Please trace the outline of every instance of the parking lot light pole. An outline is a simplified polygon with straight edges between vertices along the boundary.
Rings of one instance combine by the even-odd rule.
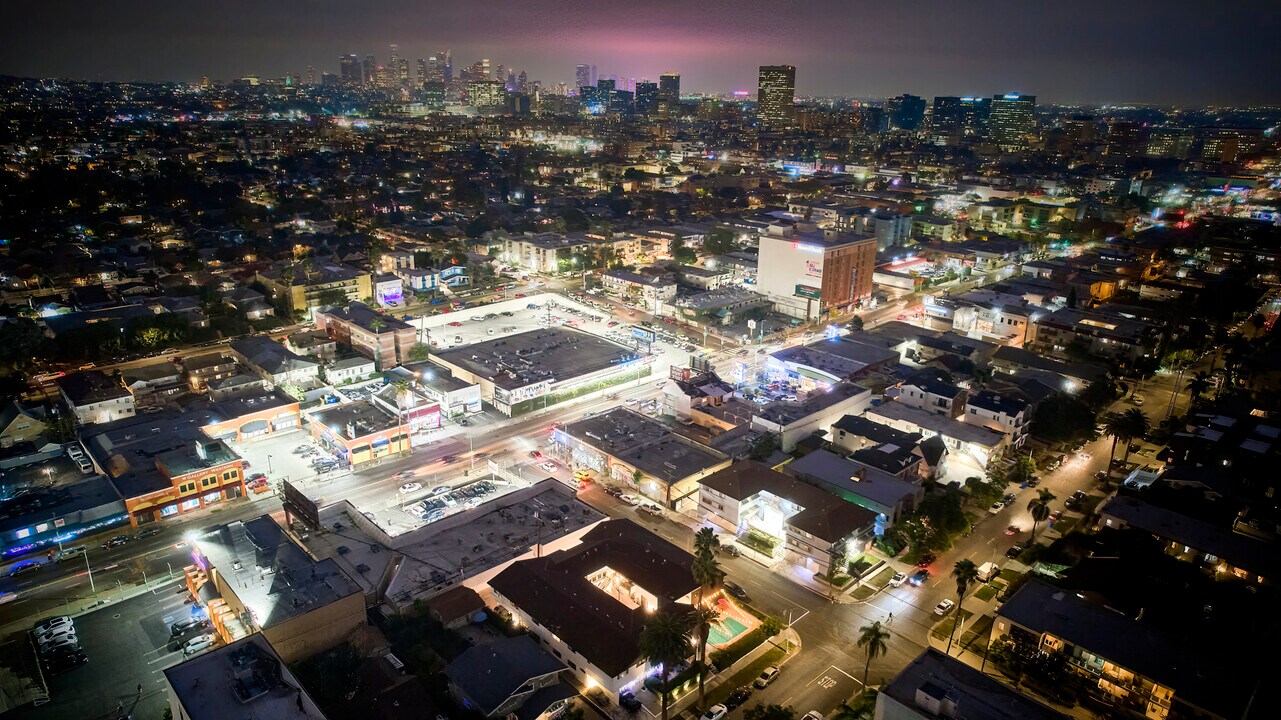
[[[274,474],[272,467],[272,455],[268,454],[267,456],[268,474]]]
[[[96,600],[96,589],[92,575],[92,571],[89,560],[89,552],[87,546],[84,553],[86,568],[93,596]]]

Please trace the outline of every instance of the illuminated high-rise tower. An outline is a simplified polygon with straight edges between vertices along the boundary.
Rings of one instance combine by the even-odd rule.
[[[757,104],[757,116],[760,127],[769,130],[780,130],[795,127],[795,67],[789,65],[759,66]]]
[[[339,76],[343,84],[352,85],[361,83],[361,68],[358,56],[354,54],[348,54],[340,57],[340,71]]]
[[[575,87],[579,89],[592,85],[591,78],[591,70],[589,66],[585,64],[577,64],[575,70]]]
[[[989,138],[1003,149],[1010,150],[1026,149],[1035,138],[1036,121],[1035,116],[1035,96],[1011,93],[993,97],[988,122],[988,130]]]

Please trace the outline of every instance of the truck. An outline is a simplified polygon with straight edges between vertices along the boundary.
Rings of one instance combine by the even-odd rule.
[[[986,562],[978,568],[978,578],[980,582],[989,582],[999,574],[1000,567],[993,562]]]
[[[51,551],[48,555],[50,561],[56,563],[60,563],[72,560],[80,557],[84,555],[85,551],[83,547],[70,547],[65,549]]]

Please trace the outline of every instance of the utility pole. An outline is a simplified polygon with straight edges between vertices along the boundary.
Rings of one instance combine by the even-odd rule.
[[[94,598],[96,599],[96,590],[92,574],[92,571],[89,560],[89,552],[86,546],[84,554],[85,562],[92,593]]]

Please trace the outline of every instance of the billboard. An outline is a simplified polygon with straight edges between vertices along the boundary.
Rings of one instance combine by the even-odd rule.
[[[317,505],[289,482],[282,479],[281,484],[282,505],[285,511],[311,529],[317,531],[320,527],[320,523]]]
[[[816,299],[820,299],[821,295],[821,289],[806,285],[800,284],[795,285],[795,295],[801,297]]]
[[[634,326],[630,327],[632,335],[648,343],[653,343],[656,338],[656,333],[652,330],[639,326]]]

